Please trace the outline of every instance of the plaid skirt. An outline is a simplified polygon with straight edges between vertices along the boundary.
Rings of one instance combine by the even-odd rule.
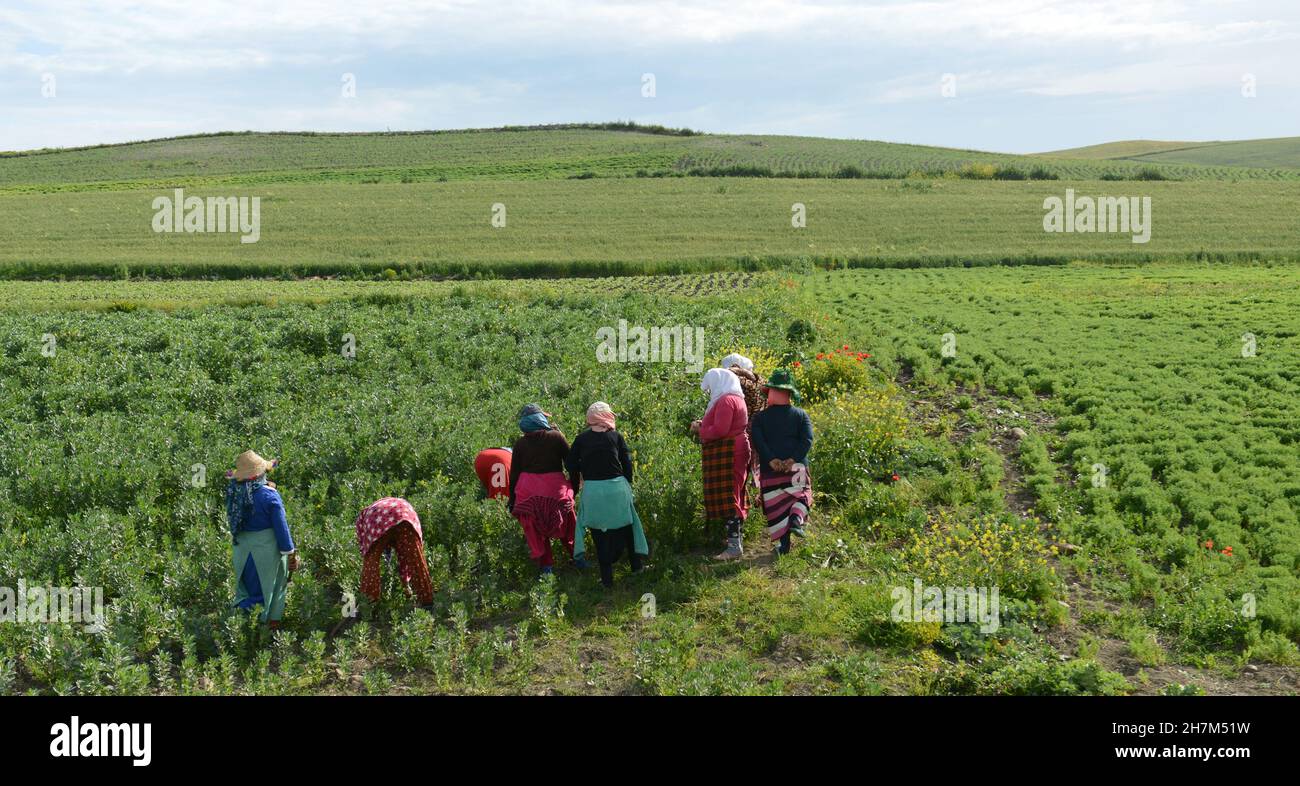
[[[703,498],[706,521],[723,521],[735,518],[744,518],[747,512],[745,502],[745,484],[748,461],[748,450],[741,458],[743,463],[738,473],[736,449],[738,438],[728,437],[702,444],[702,464]],[[748,448],[747,438],[742,434],[742,448]]]

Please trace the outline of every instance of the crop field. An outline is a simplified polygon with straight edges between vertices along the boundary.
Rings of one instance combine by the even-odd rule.
[[[0,157],[0,585],[101,586],[109,603],[103,625],[0,625],[0,694],[554,693],[667,694],[1298,694],[1300,684],[1300,174],[1286,169],[1009,156],[862,141],[557,129],[365,135],[234,134]],[[598,331],[623,324],[702,330],[702,368],[737,350],[753,358],[760,374],[791,365],[817,433],[810,461],[815,494],[807,538],[778,560],[752,513],[743,561],[713,563],[720,535],[702,522],[698,446],[688,431],[707,403],[688,361],[601,362]],[[518,524],[499,501],[481,499],[473,455],[514,440],[518,407],[537,400],[571,439],[593,400],[610,401],[636,461],[636,502],[653,549],[646,572],[618,571],[612,591],[560,557],[555,575],[539,579]],[[282,461],[274,473],[301,556],[279,632],[234,611],[222,472],[245,448]],[[383,601],[360,599],[354,517],[364,505],[388,495],[408,498],[421,515],[436,599],[430,611],[416,607],[387,570]],[[188,194],[261,196],[261,235],[153,232],[151,201],[183,186]],[[1044,200],[1077,194],[1151,197],[1152,236],[1044,232]],[[895,593],[914,584],[1000,589],[998,624],[900,618]],[[1042,165],[1054,179],[1000,180],[989,173]],[[1153,165],[1169,180],[1126,179]],[[806,207],[807,226],[791,226],[793,204]]]
[[[117,278],[133,275],[170,278],[339,275],[374,278],[383,275],[498,276],[689,272],[786,266],[801,260],[820,265],[908,265],[1207,257],[1215,259],[1297,259],[1297,213],[1282,206],[1300,204],[1300,182],[1232,183],[1031,182],[810,180],[745,178],[687,178],[681,179],[383,184],[287,185],[261,190],[259,241],[244,244],[234,232],[199,234],[154,232],[152,201],[171,190],[0,195],[0,277],[43,278],[60,275]],[[1151,197],[1150,241],[1133,243],[1133,234],[1043,232],[1044,199],[1065,197],[1068,188],[1081,196]],[[806,227],[791,226],[795,203],[806,208]],[[505,226],[493,226],[493,205],[503,206]]]
[[[746,349],[768,369],[784,344],[785,298],[755,292],[708,297],[642,292],[555,295],[478,293],[466,286],[442,296],[369,294],[316,305],[14,312],[0,318],[4,389],[0,573],[102,586],[114,602],[103,635],[68,626],[0,628],[5,690],[71,692],[204,692],[576,690],[580,680],[610,692],[882,692],[880,664],[857,643],[876,640],[884,653],[913,639],[907,625],[877,627],[890,603],[885,564],[864,547],[866,531],[831,518],[802,560],[782,566],[776,593],[766,588],[766,562],[713,567],[699,557],[715,540],[698,521],[697,451],[685,428],[698,413],[698,375],[660,364],[600,365],[587,347],[596,328],[626,319],[638,324],[686,323],[703,327],[711,347]],[[515,398],[543,399],[572,434],[587,401],[598,396],[614,400],[637,463],[638,505],[657,553],[654,569],[605,596],[585,576],[567,571],[554,583],[537,583],[517,526],[498,502],[479,501],[470,465],[477,448],[510,441]],[[252,440],[283,459],[276,478],[292,514],[305,567],[295,576],[289,623],[271,650],[256,648],[258,631],[228,612],[228,544],[217,479],[232,450]],[[925,514],[887,475],[908,443],[903,403],[887,380],[857,364],[843,393],[811,404],[827,456],[818,480],[827,500],[868,495],[907,522]],[[438,598],[433,616],[393,597],[374,608],[362,601],[361,620],[337,637],[340,597],[356,585],[359,568],[351,524],[356,508],[387,493],[405,496],[422,511]],[[1013,685],[1026,692],[1075,674],[1044,659],[1046,643],[1009,618],[1013,652],[1033,653],[1043,667],[1023,676],[1006,661],[960,678],[967,689]],[[992,565],[1020,579],[1023,621],[1047,614],[1035,604],[1051,590],[1041,557],[1026,566]],[[818,651],[801,673],[759,656],[787,633]],[[644,630],[633,623],[646,590],[656,595],[660,616]],[[600,665],[567,656],[568,648],[602,650]],[[991,519],[981,526],[1008,537],[1020,525]],[[826,613],[807,615],[791,601],[805,597]],[[356,338],[355,358],[336,349],[349,333]],[[58,337],[57,353],[41,352],[46,334]],[[917,641],[934,641],[939,626],[927,626]],[[801,575],[826,579],[810,592]]]
[[[1033,480],[1041,512],[1058,520],[1118,569],[1109,580],[1143,624],[1190,649],[1241,642],[1246,631],[1232,623],[1243,595],[1252,595],[1265,630],[1294,641],[1300,636],[1300,463],[1300,339],[1295,315],[1300,307],[1300,278],[1290,266],[1157,265],[1122,268],[1079,266],[1055,269],[857,272],[817,279],[817,296],[857,334],[885,347],[877,356],[882,366],[924,388],[956,385],[971,396],[988,389],[1004,390],[1053,417],[1043,443],[1029,439],[1019,446],[1023,459],[1041,463]],[[941,355],[943,334],[955,336],[955,354]],[[1049,445],[1056,468],[1044,461],[1043,444]]]
[[[403,280],[281,279],[206,281],[161,279],[83,282],[51,281],[0,281],[0,310],[25,312],[71,310],[121,311],[148,308],[171,311],[197,305],[275,305],[289,303],[321,304],[332,301],[403,296],[433,296],[472,291],[477,294],[510,297],[522,293],[563,295],[649,292],[680,297],[704,297],[739,293],[758,287],[776,286],[782,279],[777,272],[723,272],[699,274],[532,280],[528,279],[501,279],[467,287],[466,282],[421,279]]]
[[[1245,659],[1270,664],[1264,691],[1295,691],[1297,584],[1293,312],[1300,283],[1289,267],[1172,265],[841,272],[701,279],[671,294],[660,277],[592,281],[450,283],[312,282],[314,301],[156,308],[148,304],[206,285],[233,296],[243,283],[113,282],[110,308],[81,299],[100,283],[9,283],[7,294],[39,286],[43,302],[1,314],[3,574],[103,586],[115,601],[106,637],[61,627],[53,638],[11,625],[0,629],[8,690],[140,692],[456,691],[1113,693],[1182,690],[1170,664],[1198,664],[1210,689],[1230,691]],[[711,566],[702,556],[713,544],[699,523],[694,447],[684,430],[700,404],[695,375],[665,364],[599,364],[587,350],[596,329],[624,318],[635,324],[693,324],[705,327],[710,356],[743,347],[765,366],[791,350],[806,357],[806,388],[842,342],[873,357],[842,378],[842,392],[809,403],[819,437],[817,526],[798,559],[774,564],[762,549],[741,565]],[[638,465],[638,503],[656,550],[655,569],[603,595],[586,575],[562,570],[554,584],[535,584],[517,526],[497,503],[478,500],[470,461],[478,447],[509,442],[514,399],[543,398],[571,432],[587,400],[614,400]],[[273,650],[257,649],[257,631],[226,612],[229,579],[220,482],[194,483],[197,467],[215,477],[245,443],[283,458],[278,477],[305,563],[293,582],[286,627]],[[360,571],[350,523],[357,508],[389,493],[409,497],[424,517],[438,599],[434,616],[394,599],[362,608],[361,621],[339,633],[338,604]],[[1004,586],[1002,633],[981,637],[968,625],[916,626],[890,622],[890,589],[915,576]],[[792,345],[784,326],[805,318],[816,335]],[[658,599],[654,623],[639,617],[645,591]],[[1241,333],[1257,336],[1256,356],[1241,358]],[[942,357],[942,334],[956,334],[956,357]],[[1092,488],[1093,463],[1106,465],[1108,484]],[[1034,432],[1013,447],[1005,434],[1024,425]],[[357,340],[354,359],[337,351],[346,333]],[[1238,614],[1243,595],[1257,597],[1257,614]],[[40,352],[47,334],[59,339],[53,358]],[[1074,595],[1081,580],[1095,593],[1085,604]],[[263,657],[285,666],[267,673]]]

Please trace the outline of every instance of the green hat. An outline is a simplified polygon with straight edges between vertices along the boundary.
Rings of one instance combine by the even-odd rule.
[[[793,382],[793,377],[790,369],[780,368],[773,371],[768,380],[763,386],[766,388],[771,388],[789,391],[797,398],[799,393]]]

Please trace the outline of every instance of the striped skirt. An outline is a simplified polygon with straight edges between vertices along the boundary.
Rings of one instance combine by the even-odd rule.
[[[779,540],[789,531],[793,518],[805,519],[812,504],[811,482],[805,467],[790,473],[776,473],[763,466],[760,470],[760,486],[765,517],[768,523],[767,532],[772,540]]]

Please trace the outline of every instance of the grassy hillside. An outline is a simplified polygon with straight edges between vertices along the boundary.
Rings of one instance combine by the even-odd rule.
[[[1161,162],[1106,161],[1033,157],[880,142],[783,136],[681,135],[587,128],[541,128],[389,134],[278,134],[250,133],[207,135],[80,149],[15,153],[0,155],[0,193],[20,191],[163,188],[176,184],[253,186],[276,183],[390,182],[700,175],[902,178],[911,175],[1025,178],[1130,179],[1153,176],[1179,180],[1228,179],[1300,179],[1300,173],[1281,169],[1239,170]]]
[[[1168,142],[1141,140],[1123,141],[1040,154],[1045,158],[1123,161],[1164,166],[1174,164],[1192,165],[1218,171],[1225,167],[1262,168],[1271,170],[1300,168],[1300,137],[1218,142]]]

